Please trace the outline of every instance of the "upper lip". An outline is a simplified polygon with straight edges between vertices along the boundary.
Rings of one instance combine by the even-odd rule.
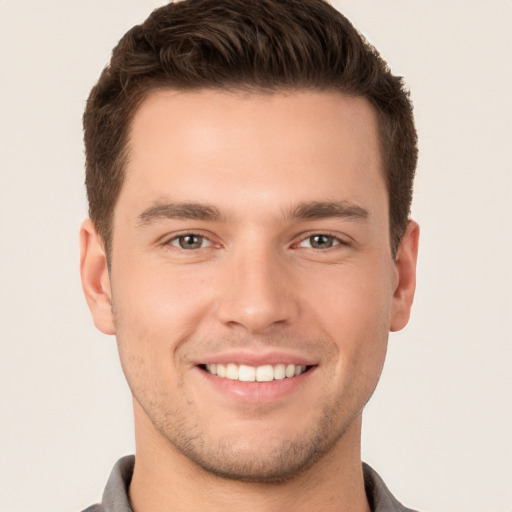
[[[308,366],[312,366],[319,363],[310,357],[298,355],[284,351],[261,351],[233,350],[205,356],[197,360],[196,365],[216,364],[217,363],[226,364],[231,363],[256,367],[264,365],[291,364]]]

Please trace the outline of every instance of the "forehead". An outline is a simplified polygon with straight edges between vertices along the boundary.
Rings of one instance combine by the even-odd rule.
[[[357,143],[367,147],[378,140],[377,114],[367,99],[332,91],[287,91],[248,93],[242,91],[210,90],[187,91],[165,90],[150,93],[138,108],[131,125],[129,150],[141,143],[147,147],[153,140],[155,147],[160,141],[160,137],[170,133],[193,146],[194,153],[203,148],[209,150],[240,141],[276,144],[275,134],[284,143],[295,142],[297,147],[305,138],[323,149],[334,142],[339,149]],[[187,145],[183,150],[191,148]]]
[[[227,204],[249,204],[257,195],[262,202],[297,202],[322,199],[353,200],[366,191],[383,187],[376,112],[365,98],[349,96],[336,92],[301,91],[251,94],[238,92],[210,91],[155,91],[141,104],[133,119],[129,141],[125,181],[120,199],[130,194],[132,201],[154,200],[164,195],[175,194],[182,200],[212,202],[212,196]]]

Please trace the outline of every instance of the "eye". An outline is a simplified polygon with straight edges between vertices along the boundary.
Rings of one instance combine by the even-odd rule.
[[[299,247],[303,247],[317,249],[328,249],[334,246],[341,244],[341,241],[337,238],[331,235],[325,234],[316,234],[306,238],[298,244]]]
[[[167,244],[186,250],[195,250],[200,249],[210,244],[209,240],[203,236],[191,233],[180,235],[173,238]]]

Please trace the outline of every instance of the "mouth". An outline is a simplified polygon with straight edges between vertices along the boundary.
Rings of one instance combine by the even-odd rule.
[[[245,382],[269,382],[277,380],[291,379],[297,377],[313,368],[313,366],[299,365],[288,363],[277,364],[273,365],[269,364],[257,366],[251,366],[242,364],[230,363],[211,363],[198,365],[200,369],[212,375],[214,375],[222,379]]]
[[[316,382],[320,361],[314,356],[299,354],[288,351],[268,349],[259,351],[241,350],[228,350],[212,354],[205,354],[201,359],[194,362],[195,374],[201,377],[198,382],[201,387],[201,392],[207,396],[209,401],[220,399],[223,406],[256,405],[283,404],[285,400],[301,401],[304,393],[309,393],[308,389]]]

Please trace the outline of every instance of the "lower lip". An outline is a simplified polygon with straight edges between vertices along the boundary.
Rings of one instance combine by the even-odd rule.
[[[313,367],[303,373],[293,378],[276,379],[268,382],[246,382],[219,377],[197,367],[197,369],[205,380],[217,391],[232,399],[243,402],[262,403],[268,403],[277,401],[286,397],[292,394],[302,387],[315,371],[316,367]]]

